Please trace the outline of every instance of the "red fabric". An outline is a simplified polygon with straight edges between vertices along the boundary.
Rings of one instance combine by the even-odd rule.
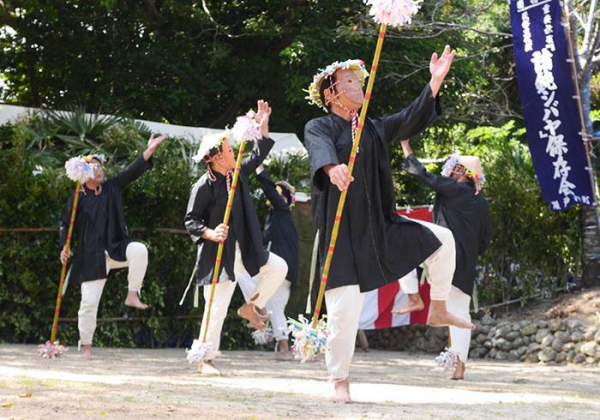
[[[430,285],[426,280],[419,288],[419,293],[424,304],[424,310],[410,313],[410,324],[427,324],[427,317],[430,304]],[[421,208],[417,209],[412,209],[408,214],[406,210],[400,210],[398,213],[404,216],[411,218],[428,222],[432,222],[432,211],[428,208]]]
[[[379,315],[375,323],[375,329],[382,329],[392,327],[392,318],[393,316],[392,311],[394,308],[394,304],[396,296],[400,289],[400,285],[397,281],[388,284],[378,289],[378,301]]]

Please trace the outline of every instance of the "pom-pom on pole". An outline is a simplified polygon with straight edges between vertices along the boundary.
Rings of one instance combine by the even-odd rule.
[[[291,348],[294,357],[302,362],[310,361],[326,351],[329,332],[324,317],[314,324],[315,317],[312,323],[302,315],[299,315],[299,320],[288,318],[288,330],[292,335],[294,343]]]
[[[399,27],[412,22],[412,18],[420,8],[419,1],[405,0],[365,0],[366,4],[372,6],[369,13],[377,23],[383,24],[394,27]]]
[[[237,187],[246,142],[260,139],[262,136],[259,123],[257,131],[256,123],[254,118],[256,114],[251,110],[246,115],[238,117],[236,122],[231,130],[235,140],[240,142],[234,173],[223,220],[223,224],[228,225],[232,209],[234,197]],[[192,349],[188,351],[188,362],[197,364],[207,360],[211,360],[218,353],[214,351],[211,343],[206,342],[214,297],[220,271],[224,246],[224,241],[220,241],[218,246],[216,259],[212,279],[206,319],[204,321],[204,333],[200,340],[195,340],[193,344]]]
[[[275,338],[273,329],[271,325],[267,324],[264,331],[254,330],[251,335],[256,345],[262,346],[267,345],[274,341],[274,337]]]
[[[211,342],[203,342],[199,340],[194,340],[191,349],[186,350],[187,355],[187,359],[190,364],[198,364],[206,360],[211,360],[218,356],[221,353],[217,351],[216,352]]]
[[[65,164],[66,176],[74,182],[78,182],[83,185],[88,179],[93,178],[94,174],[94,171],[91,164],[86,160],[80,156],[78,157],[74,157],[68,160]]]
[[[441,368],[445,372],[452,372],[455,370],[458,360],[458,353],[448,349],[445,351],[441,352],[439,356],[435,358],[435,362],[439,368]]]
[[[252,109],[244,115],[237,117],[236,122],[231,130],[232,135],[237,142],[258,140],[262,138],[262,134],[260,124],[261,123],[255,120],[256,114]]]
[[[52,359],[59,357],[65,353],[68,349],[57,341],[55,342],[48,340],[46,343],[38,346],[38,351],[39,355],[43,358]]]
[[[352,176],[355,161],[361,138],[376,75],[386,31],[388,25],[395,26],[400,26],[411,21],[412,17],[418,10],[416,3],[410,0],[365,0],[366,4],[371,5],[370,13],[376,22],[381,23],[373,61],[355,135],[353,141],[353,145],[348,165],[348,178]],[[340,196],[332,230],[331,237],[324,265],[320,286],[313,317],[310,327],[301,322],[290,320],[290,329],[295,339],[303,340],[298,347],[297,352],[302,360],[307,360],[325,351],[325,346],[321,347],[320,340],[328,335],[323,333],[325,328],[324,321],[319,318],[333,255],[339,230],[340,223],[347,194],[347,190],[343,190]],[[291,329],[293,323],[298,323],[294,327],[296,333]]]

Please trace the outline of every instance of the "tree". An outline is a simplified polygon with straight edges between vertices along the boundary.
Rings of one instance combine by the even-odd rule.
[[[589,136],[586,140],[590,139],[593,128],[591,114],[591,91],[592,77],[600,62],[600,11],[598,7],[598,0],[585,1],[577,0],[567,0],[564,5],[569,21],[569,31],[567,35],[575,49],[575,65],[581,100],[583,110],[584,130]],[[600,285],[600,221],[597,207],[582,206],[583,261],[583,282],[588,287]],[[593,163],[592,167],[597,169],[595,163],[594,146],[592,142],[586,142],[586,147],[589,151]],[[597,190],[597,184],[593,186]]]

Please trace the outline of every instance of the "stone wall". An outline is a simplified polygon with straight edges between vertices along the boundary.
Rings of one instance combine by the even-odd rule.
[[[488,315],[474,322],[477,327],[472,336],[470,357],[535,363],[560,364],[572,363],[587,365],[600,366],[600,327],[587,325],[575,318],[562,318],[509,321],[498,321]],[[430,328],[420,325],[414,325],[383,330],[365,331],[371,348],[436,354],[448,347],[447,328]]]
[[[587,326],[576,318],[564,319],[560,318],[531,320],[525,320],[514,322],[503,321],[499,322],[488,316],[475,323],[478,327],[473,335],[470,357],[488,358],[498,360],[524,361],[533,363],[540,362],[552,364],[562,364],[571,363],[593,365],[600,365],[600,329],[595,326]]]

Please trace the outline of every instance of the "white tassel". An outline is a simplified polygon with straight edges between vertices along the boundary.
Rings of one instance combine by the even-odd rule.
[[[74,182],[78,182],[83,184],[89,179],[94,178],[94,172],[90,164],[83,159],[84,158],[80,157],[74,157],[68,160],[65,164],[65,168],[67,177]]]
[[[262,133],[260,125],[255,119],[255,113],[252,109],[245,115],[237,117],[236,122],[231,130],[234,138],[237,142],[246,141],[251,141],[258,140],[262,138]]]
[[[288,330],[292,335],[294,344],[292,345],[291,349],[295,357],[303,362],[311,360],[315,358],[319,355],[325,353],[327,348],[327,340],[329,333],[324,317],[318,321],[316,328],[313,328],[311,322],[300,314],[298,321],[288,318]]]
[[[264,331],[254,330],[251,335],[256,345],[265,345],[269,344],[274,341],[274,333],[272,327],[270,326],[266,326]]]
[[[206,360],[212,360],[217,357],[221,354],[220,352],[215,350],[211,342],[203,343],[199,340],[194,340],[191,349],[186,349],[187,359],[190,364],[198,364]]]
[[[39,355],[43,358],[52,359],[57,358],[63,355],[68,349],[57,341],[53,343],[51,341],[47,341],[46,343],[38,346],[38,351]]]
[[[439,357],[436,357],[435,361],[438,367],[442,369],[446,372],[454,372],[458,361],[458,353],[450,350],[446,348],[446,351],[440,353]]]
[[[377,23],[384,24],[394,27],[398,27],[406,24],[410,24],[413,16],[417,13],[420,7],[419,1],[416,2],[412,0],[365,0],[366,4],[372,6],[369,13]]]

